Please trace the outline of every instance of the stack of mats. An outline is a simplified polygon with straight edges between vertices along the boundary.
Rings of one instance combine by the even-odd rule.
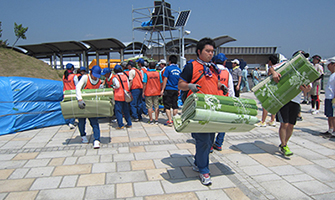
[[[0,135],[37,128],[39,128],[65,124],[65,121],[62,115],[60,103],[63,98],[63,85],[62,81],[22,77],[0,77],[0,89],[1,93],[0,98]]]
[[[283,106],[297,96],[301,91],[299,88],[301,85],[305,84],[306,86],[318,78],[321,75],[314,68],[310,62],[300,53],[299,53],[290,60],[282,64],[276,71],[281,74],[280,81],[277,83],[273,81],[272,76],[268,77],[264,80],[254,87],[252,89],[256,97],[261,103],[264,109],[272,114],[276,114]]]
[[[255,100],[242,98],[228,97],[216,95],[209,95],[197,93],[196,94],[192,94],[185,100],[181,115],[176,115],[173,119],[174,128],[178,132],[183,132],[187,133],[192,132],[200,133],[219,132],[244,132],[249,131],[255,127],[254,124],[260,120],[256,117],[258,108]]]
[[[85,118],[104,117],[108,117],[113,116],[114,112],[113,113],[114,107],[114,92],[112,88],[107,88],[103,89],[85,89],[81,90],[83,99],[86,105],[84,110],[78,107],[78,102],[76,98],[76,90],[70,90],[64,91],[64,99],[61,103],[62,112],[65,119],[74,118]]]

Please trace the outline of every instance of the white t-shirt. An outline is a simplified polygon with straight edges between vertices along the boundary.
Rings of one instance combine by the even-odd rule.
[[[76,86],[76,94],[77,100],[81,100],[82,98],[82,96],[81,89],[85,88],[86,84],[87,86],[88,78],[89,78],[91,83],[94,85],[97,84],[100,79],[94,80],[91,78],[90,74],[86,74],[82,76],[82,77]]]
[[[332,73],[329,78],[327,85],[325,89],[325,98],[328,99],[333,99],[335,96],[335,73]]]

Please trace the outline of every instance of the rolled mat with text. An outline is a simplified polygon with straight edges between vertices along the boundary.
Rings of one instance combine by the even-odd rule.
[[[320,73],[316,71],[311,63],[300,53],[285,63],[276,70],[281,76],[279,81],[277,84],[273,79],[271,75],[258,84],[252,88],[252,90],[257,98],[261,103],[263,108],[272,114],[276,114],[280,109],[282,107],[298,95],[302,91],[298,88],[302,85],[308,85],[319,77]]]
[[[61,103],[62,114],[65,119],[74,118],[87,118],[102,117],[106,117],[113,116],[114,112],[113,113],[114,107],[114,92],[112,88],[108,88],[104,89],[85,89],[81,90],[82,92],[82,97],[86,105],[84,110],[78,107],[78,102],[76,96],[75,90],[70,90],[64,91],[64,99]]]
[[[185,101],[181,115],[176,115],[173,119],[174,128],[178,132],[194,132],[198,133],[221,132],[242,132],[249,131],[255,127],[254,124],[258,122],[256,101],[252,99],[229,97],[196,93],[197,94],[191,94]]]

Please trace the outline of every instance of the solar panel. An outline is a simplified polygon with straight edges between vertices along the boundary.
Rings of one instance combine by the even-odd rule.
[[[178,16],[175,26],[176,27],[178,27],[185,26],[189,17],[191,10],[186,10],[188,11],[181,11]]]

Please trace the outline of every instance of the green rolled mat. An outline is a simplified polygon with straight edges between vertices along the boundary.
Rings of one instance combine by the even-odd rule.
[[[181,116],[181,120],[184,121],[191,119],[190,120],[210,122],[232,123],[245,124],[254,124],[258,122],[259,121],[257,117],[243,114],[238,114],[225,112],[221,112],[209,110],[201,109],[187,109]]]
[[[85,118],[104,117],[108,117],[113,116],[114,108],[114,104],[110,102],[112,101],[96,100],[85,100],[85,105],[86,103],[85,109],[80,109],[78,106],[78,101],[74,101],[60,102],[61,106],[62,112],[64,119],[75,118]]]
[[[108,101],[110,99],[114,99],[114,92],[113,88],[106,88],[102,89],[83,89],[81,90],[82,94],[82,98],[85,100],[104,100]],[[62,101],[76,101],[76,91],[74,90],[67,90],[65,91],[64,92],[64,100]]]
[[[192,94],[185,100],[182,111],[183,112],[189,108],[190,106],[195,107],[200,107],[204,109],[212,109],[217,110],[224,109],[220,111],[225,111],[230,112],[230,110],[224,110],[226,105],[227,106],[232,106],[236,108],[237,109],[233,112],[236,113],[240,113],[242,112],[240,108],[247,109],[250,111],[252,110],[256,110],[256,116],[257,114],[257,110],[258,108],[255,100],[243,98],[229,97],[218,95],[212,95],[196,93],[197,94]],[[248,114],[251,113],[247,111],[243,114]],[[201,102],[200,104],[197,102]]]
[[[278,69],[276,71],[282,75],[282,77],[278,83],[273,81],[272,77],[268,77],[256,86],[252,88],[256,97],[261,103],[263,108],[272,114],[276,114],[280,109],[283,106],[290,101],[302,91],[298,88],[303,84],[307,85],[315,80],[321,75],[316,71],[312,65],[303,55],[299,53],[299,54],[286,63]]]
[[[246,132],[251,130],[256,127],[254,125],[246,124],[229,123],[215,122],[196,121],[194,120],[187,120],[183,122],[182,121],[180,116],[177,115],[173,117],[173,123],[174,127],[177,132],[190,133],[201,133],[222,132]]]
[[[254,108],[253,104],[252,106],[253,108],[242,107],[236,106],[226,105],[220,104],[219,106],[215,107],[215,110],[218,111],[231,113],[240,114],[247,114],[252,116],[256,116],[257,114],[257,108]],[[193,106],[198,109],[210,109],[210,108],[206,102],[200,101],[195,101],[194,103],[193,101]]]

